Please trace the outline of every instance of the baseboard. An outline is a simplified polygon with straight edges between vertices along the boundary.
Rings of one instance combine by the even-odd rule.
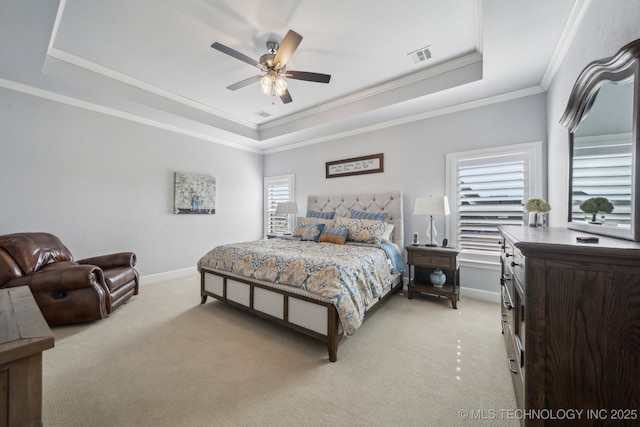
[[[466,298],[470,298],[487,302],[501,304],[501,295],[497,292],[493,292],[471,288],[461,287],[460,290],[460,295],[461,299]]]
[[[155,274],[143,276],[140,279],[140,284],[143,285],[160,282],[173,279],[187,277],[198,274],[197,267],[191,267],[183,269],[176,270]]]

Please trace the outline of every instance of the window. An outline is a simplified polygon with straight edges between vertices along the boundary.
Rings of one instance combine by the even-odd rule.
[[[537,142],[489,149],[447,154],[447,192],[451,205],[451,213],[448,224],[448,233],[457,248],[463,251],[499,252],[500,234],[497,227],[501,225],[522,225],[524,221],[524,204],[529,197],[542,197],[539,193],[541,186],[541,143]]]
[[[293,215],[277,215],[275,214],[278,203],[282,202],[295,201],[294,186],[294,175],[282,175],[284,176],[268,177],[264,179],[265,220],[265,227],[264,225],[265,234],[283,234],[287,226],[287,221],[293,222]],[[292,229],[292,224],[289,224],[289,228]]]

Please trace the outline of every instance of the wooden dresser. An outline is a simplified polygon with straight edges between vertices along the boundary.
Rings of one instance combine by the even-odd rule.
[[[576,237],[594,236],[562,228],[534,228],[518,226],[499,227],[503,236],[501,289],[502,293],[502,326],[518,407],[523,410],[522,424],[527,426],[550,425],[640,425],[640,303],[640,243],[599,236],[599,243],[577,243]],[[573,416],[573,420],[558,418]]]
[[[42,352],[54,346],[54,337],[27,286],[0,289],[0,427],[9,426],[29,427],[42,425],[41,415],[42,403]]]

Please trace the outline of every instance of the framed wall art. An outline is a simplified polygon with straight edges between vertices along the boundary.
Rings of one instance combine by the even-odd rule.
[[[174,172],[174,214],[215,214],[216,184],[216,178],[211,176],[190,173]]]
[[[331,178],[340,177],[363,174],[379,173],[384,171],[383,153],[380,153],[371,155],[335,161],[326,162],[326,178]]]

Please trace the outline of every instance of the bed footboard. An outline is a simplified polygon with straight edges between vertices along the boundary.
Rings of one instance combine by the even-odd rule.
[[[247,280],[222,274],[218,272],[201,271],[201,304],[205,303],[208,296],[218,299],[243,310],[314,338],[326,344],[330,361],[334,363],[337,359],[337,349],[344,336],[336,308],[332,303],[307,297],[281,289],[273,288]]]
[[[326,344],[330,362],[336,362],[339,343],[345,338],[335,305],[330,302],[308,297],[279,288],[275,288],[248,280],[228,275],[222,273],[202,270],[201,275],[201,305],[206,302],[208,295],[243,310],[309,336]],[[402,281],[400,276],[392,288],[375,304],[369,308],[365,314],[365,320],[385,301],[397,291],[402,288]]]

